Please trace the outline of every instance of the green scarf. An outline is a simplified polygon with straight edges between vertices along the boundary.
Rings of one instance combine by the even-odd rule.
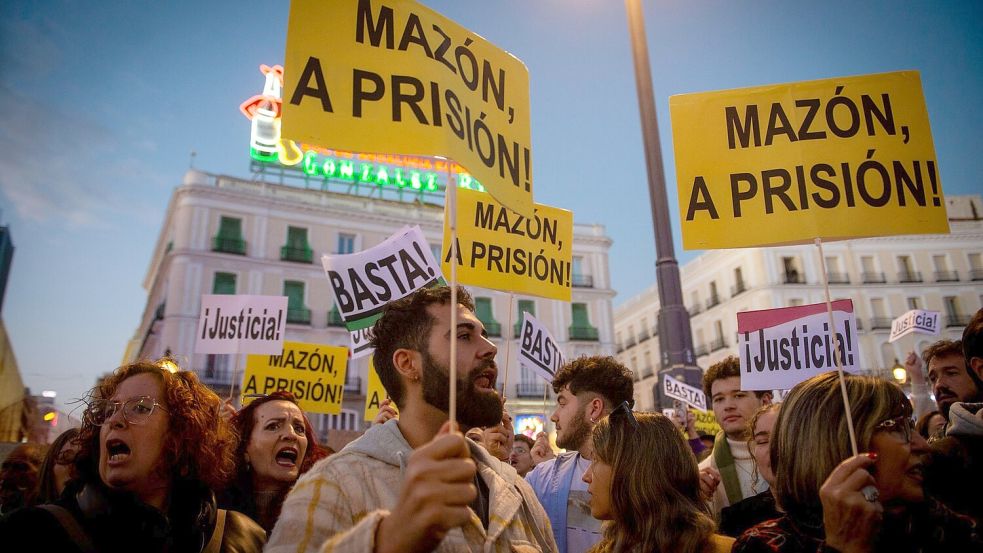
[[[734,504],[743,499],[740,483],[735,462],[728,443],[725,433],[721,431],[716,435],[712,454],[714,459],[714,463],[721,476],[721,480],[724,486],[727,497],[730,504]]]

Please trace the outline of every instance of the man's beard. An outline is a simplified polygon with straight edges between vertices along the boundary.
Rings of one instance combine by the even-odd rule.
[[[503,414],[503,404],[497,392],[479,392],[475,386],[473,377],[494,365],[494,360],[487,359],[468,373],[462,375],[461,367],[458,367],[457,402],[457,410],[458,423],[464,428],[496,426],[502,422]],[[449,368],[441,365],[430,355],[429,351],[421,352],[424,368],[422,377],[423,397],[425,402],[445,413],[449,412]]]
[[[590,437],[592,428],[582,416],[576,416],[563,434],[563,436],[557,436],[557,445],[561,448],[570,451],[579,450]]]

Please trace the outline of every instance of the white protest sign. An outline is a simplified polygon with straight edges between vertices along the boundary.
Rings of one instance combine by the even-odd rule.
[[[288,300],[286,296],[236,295],[202,295],[201,310],[196,337],[195,353],[204,354],[228,354],[243,353],[276,355],[282,353]]]
[[[352,331],[350,334],[350,341],[349,350],[351,359],[355,359],[371,355],[374,351],[370,342],[372,335],[372,327]]]
[[[662,414],[666,417],[672,419],[677,415],[676,410],[672,408],[663,408],[662,410]]]
[[[419,226],[405,227],[375,247],[354,254],[322,256],[322,263],[333,293],[336,304],[348,330],[353,331],[371,327],[380,316],[385,303],[402,298],[421,288],[433,285],[443,281],[439,266]]]
[[[741,371],[741,390],[787,389],[808,378],[836,368],[834,357],[835,345],[830,331],[826,303],[819,303],[792,307],[737,313]],[[840,359],[844,371],[859,370],[860,356],[852,300],[839,300],[832,302],[835,331],[842,348]]]
[[[703,390],[689,385],[674,378],[668,374],[664,374],[663,381],[663,390],[665,395],[683,402],[701,411],[706,411],[707,407],[706,396]]]
[[[938,335],[940,331],[939,318],[939,312],[914,309],[907,312],[893,320],[889,342],[893,342],[906,335],[912,333],[917,333],[933,335]]]
[[[528,312],[524,312],[520,335],[519,362],[521,366],[533,371],[543,377],[550,384],[556,372],[563,363],[563,356],[558,348],[557,343],[546,327]]]

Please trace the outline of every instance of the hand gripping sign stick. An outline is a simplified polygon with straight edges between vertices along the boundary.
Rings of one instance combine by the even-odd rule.
[[[448,207],[447,214],[450,233],[450,285],[451,295],[450,299],[451,309],[450,326],[451,330],[449,376],[450,383],[449,402],[449,418],[451,430],[457,432],[456,406],[457,394],[457,297],[457,184],[453,177],[451,169],[451,163],[449,159],[444,158],[447,172],[446,199]]]
[[[842,368],[841,357],[841,345],[836,332],[830,296],[828,278],[822,244],[821,238],[817,237],[815,243],[818,249],[825,294],[825,298],[829,320],[832,338],[834,342],[835,354],[833,355],[838,374],[841,391],[845,408],[847,425],[853,456],[858,455],[858,449],[854,427],[852,419],[852,413],[845,382],[844,372]]]

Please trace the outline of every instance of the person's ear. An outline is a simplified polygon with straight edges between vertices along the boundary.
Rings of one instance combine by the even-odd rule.
[[[983,357],[972,357],[969,361],[970,368],[976,375],[979,380],[983,381]],[[981,394],[983,394],[983,390],[980,390]]]
[[[587,415],[591,422],[594,423],[598,422],[604,415],[605,407],[604,400],[596,396],[588,403]]]
[[[393,366],[400,375],[407,380],[413,382],[419,381],[421,377],[422,367],[422,358],[419,352],[410,349],[400,348],[393,353]]]

